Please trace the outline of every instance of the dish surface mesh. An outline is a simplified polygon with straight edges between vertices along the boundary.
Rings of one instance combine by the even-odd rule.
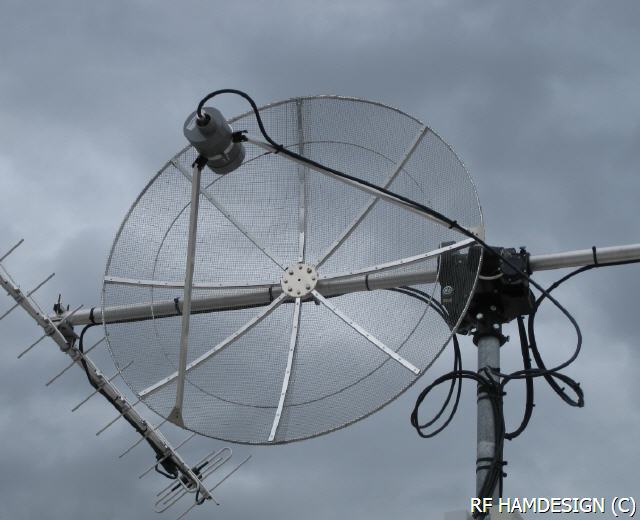
[[[445,242],[465,239],[463,235],[381,199],[377,201],[337,248],[331,248],[374,198],[370,195],[246,143],[246,160],[239,169],[224,176],[203,169],[194,276],[194,284],[253,285],[271,283],[278,287],[283,269],[300,261],[317,266],[320,279],[431,251]],[[324,96],[292,99],[263,107],[260,112],[269,135],[277,142],[323,164],[383,186],[404,160],[404,164],[387,187],[422,203],[469,227],[482,227],[482,217],[474,185],[460,160],[440,137],[417,120],[397,110],[379,104],[351,98]],[[289,384],[274,442],[280,443],[309,438],[344,427],[380,409],[416,381],[417,376],[389,357],[323,305],[308,301],[301,304],[298,334]],[[272,428],[286,370],[295,307],[289,300],[222,351],[186,373],[183,415],[186,428],[203,435],[232,442],[266,444]],[[128,212],[114,241],[105,274],[110,277],[183,283],[185,270],[191,186],[188,176],[197,153],[190,146],[174,157],[150,182]],[[451,337],[452,330],[428,305],[395,291],[379,290],[330,297],[330,303],[423,372],[434,362]],[[178,366],[181,318],[174,316],[127,323],[105,324],[109,349],[119,369],[134,361],[122,376],[136,394],[174,373]],[[188,363],[210,350],[265,309],[256,307],[196,314],[191,317]],[[148,303],[183,297],[181,288],[128,285],[104,281],[103,307]],[[145,403],[165,418],[175,403],[175,380],[144,397]],[[231,120],[234,129],[260,135],[252,112]],[[456,284],[470,296],[475,285],[478,265],[460,274]],[[241,293],[243,289],[194,289],[192,298]],[[437,269],[437,259],[430,259],[399,270]],[[440,285],[433,283],[416,286],[439,300]],[[304,252],[300,248],[300,230],[304,230]],[[417,145],[408,158],[407,153],[418,139]]]

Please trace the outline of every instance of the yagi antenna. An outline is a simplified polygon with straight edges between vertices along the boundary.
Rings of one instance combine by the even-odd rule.
[[[443,414],[462,378],[478,383],[477,497],[500,497],[504,438],[515,438],[528,425],[533,405],[529,389],[525,420],[515,432],[506,432],[502,415],[503,388],[512,379],[526,379],[528,388],[541,376],[569,403],[583,405],[580,386],[560,371],[576,358],[549,370],[534,345],[533,319],[542,300],[552,301],[580,332],[575,320],[553,295],[529,276],[535,271],[584,266],[580,269],[640,261],[640,244],[533,256],[525,250],[488,246],[475,185],[457,155],[429,126],[395,108],[359,99],[334,96],[298,97],[258,108],[248,94],[228,88],[206,96],[183,125],[189,145],[171,158],[138,197],[120,226],[107,261],[100,307],[63,309],[59,300],[54,315],[45,315],[8,275],[1,278],[3,288],[74,361],[46,384],[51,384],[75,363],[85,369],[94,394],[103,394],[119,413],[97,435],[124,416],[142,437],[122,455],[146,440],[156,451],[157,465],[171,469],[176,480],[157,494],[156,511],[164,511],[187,495],[195,499],[185,514],[204,501],[249,458],[234,467],[211,488],[203,481],[225,465],[232,453],[229,448],[214,449],[195,465],[189,467],[158,430],[168,421],[193,432],[176,446],[181,447],[196,434],[239,443],[272,445],[307,439],[342,428],[373,414],[414,384],[451,342],[454,348],[455,370],[437,379],[420,394],[410,420],[420,435],[431,438],[448,424],[427,432]],[[72,328],[101,323],[117,371],[108,379],[97,370]],[[518,322],[525,368],[513,374],[500,373],[500,345],[507,341],[501,326],[514,320]],[[236,94],[248,101],[253,110],[228,121],[206,102],[221,94]],[[450,394],[436,419],[423,423],[418,417],[419,407],[435,386],[450,382]],[[471,334],[478,348],[478,371],[463,370],[457,334]],[[146,421],[134,409],[142,402],[164,419],[156,426]],[[121,377],[137,397],[131,403],[112,383]],[[567,396],[558,381],[576,391],[576,401]],[[530,316],[528,337],[522,317]]]
[[[213,476],[217,469],[230,459],[232,453],[230,448],[223,448],[225,455],[224,461],[216,461],[211,453],[194,466],[189,466],[176,451],[194,437],[195,432],[174,448],[159,430],[166,420],[155,426],[143,418],[135,409],[140,400],[133,403],[114,385],[113,380],[124,375],[133,365],[133,360],[125,364],[110,377],[105,377],[87,354],[104,342],[104,336],[85,351],[82,344],[84,332],[79,336],[75,333],[71,322],[84,305],[80,305],[70,311],[68,306],[64,309],[60,295],[54,307],[54,315],[47,315],[34,299],[34,293],[55,276],[50,275],[25,294],[1,263],[24,242],[21,240],[0,258],[0,285],[16,303],[1,315],[0,320],[4,318],[17,307],[21,307],[45,332],[42,336],[17,355],[19,359],[41,343],[43,339],[50,338],[56,343],[60,350],[71,358],[72,362],[47,382],[46,387],[56,381],[74,365],[78,365],[84,370],[93,389],[92,393],[70,410],[75,411],[100,392],[120,413],[96,434],[97,436],[115,423],[117,419],[124,417],[140,435],[140,439],[120,456],[123,456],[144,441],[150,445],[156,454],[156,462],[141,477],[147,475],[153,468],[164,473],[179,483],[179,490],[172,488],[169,501],[164,501],[161,511],[165,511],[176,504],[182,498],[189,495],[194,496],[194,504],[180,514],[178,518],[182,518],[196,506],[210,499],[218,504],[212,493],[229,475],[224,476],[213,487],[209,487],[207,479]],[[247,457],[229,473],[234,472],[248,461]]]

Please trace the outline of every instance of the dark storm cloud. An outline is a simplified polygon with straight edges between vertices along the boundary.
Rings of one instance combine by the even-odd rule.
[[[0,250],[23,236],[28,240],[9,265],[26,285],[53,270],[59,273],[40,298],[48,307],[60,290],[70,304],[97,304],[104,263],[120,219],[145,183],[182,144],[181,123],[203,93],[221,87],[245,88],[261,103],[301,94],[332,93],[366,97],[398,107],[430,124],[459,153],[477,183],[490,241],[510,246],[527,245],[532,253],[640,241],[637,217],[639,146],[640,6],[637,2],[446,2],[442,1],[260,2],[151,2],[55,3],[7,1],[3,6],[0,27]],[[329,436],[288,446],[253,450],[255,460],[220,491],[223,507],[200,510],[193,519],[219,514],[221,518],[440,518],[445,510],[462,508],[473,491],[474,425],[473,388],[466,387],[461,413],[446,433],[432,441],[419,441],[408,425],[408,415],[418,388],[366,421]],[[151,461],[146,448],[121,462],[115,458],[135,437],[123,424],[98,439],[93,435],[113,414],[98,398],[72,416],[68,410],[90,391],[78,372],[47,391],[43,383],[67,361],[48,343],[18,363],[14,356],[38,332],[21,316],[2,321],[0,377],[0,518],[156,518],[148,506],[161,480],[138,481],[136,477]],[[636,368],[640,362],[636,338],[638,270],[631,266],[584,275],[558,294],[583,325],[584,353],[570,373],[581,380],[587,396],[586,410],[568,409],[540,384],[533,424],[524,436],[507,446],[509,495],[571,496],[632,493],[640,457],[634,433],[640,428]],[[551,310],[540,316],[539,340],[550,360],[558,362],[571,354],[572,330]],[[523,391],[514,385],[507,399],[509,423],[518,422]],[[517,368],[518,354],[515,342],[503,351],[505,368]],[[447,352],[418,387],[449,368]],[[237,100],[224,98],[220,105],[229,115],[247,108]],[[475,347],[464,341],[465,366],[474,367]],[[111,372],[107,355],[98,355],[99,363]],[[542,281],[554,280],[556,273],[540,275]],[[218,443],[202,441],[202,450]]]

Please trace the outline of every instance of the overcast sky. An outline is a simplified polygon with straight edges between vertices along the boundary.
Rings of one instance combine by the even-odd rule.
[[[154,2],[148,1],[58,2],[2,0],[0,14],[0,251],[24,237],[26,242],[7,265],[26,288],[53,271],[58,275],[38,297],[48,307],[60,291],[71,305],[97,305],[107,253],[123,215],[148,180],[184,143],[181,123],[206,91],[229,87],[247,90],[261,104],[297,95],[338,94],[368,98],[401,108],[435,129],[461,156],[477,185],[491,243],[507,246],[525,245],[534,253],[640,241],[637,217],[640,188],[640,3],[633,1],[392,1]],[[411,391],[376,415],[337,433],[288,446],[237,450],[239,456],[252,452],[254,460],[219,490],[220,508],[207,504],[190,518],[337,519],[442,518],[445,511],[464,508],[475,487],[475,387],[466,384],[460,414],[445,433],[433,440],[420,440],[409,426],[409,413],[419,389],[451,367],[448,351]],[[115,414],[99,397],[72,415],[69,410],[91,391],[78,369],[47,390],[43,384],[67,362],[52,343],[44,342],[19,362],[15,357],[39,332],[20,312],[0,323],[0,519],[157,518],[151,507],[162,478],[136,479],[152,461],[150,450],[141,446],[121,461],[116,456],[137,438],[124,423],[97,438],[93,434]],[[570,409],[539,383],[535,413],[527,433],[507,445],[506,496],[622,496],[638,493],[640,358],[637,331],[640,266],[590,271],[557,293],[581,324],[585,340],[582,356],[567,372],[581,382],[587,398],[584,410]],[[551,309],[539,315],[539,342],[550,365],[567,357],[573,346],[572,329]],[[520,420],[523,393],[515,384],[506,400],[507,419],[512,426]],[[204,438],[184,453],[190,460],[222,444]],[[515,341],[503,349],[504,368],[517,370],[518,346]],[[246,108],[234,99],[224,99],[219,104],[229,116]],[[475,347],[463,339],[465,367],[475,367]],[[106,373],[113,369],[107,354],[95,355]],[[186,434],[169,429],[172,440],[179,441]],[[537,277],[549,283],[561,272]]]

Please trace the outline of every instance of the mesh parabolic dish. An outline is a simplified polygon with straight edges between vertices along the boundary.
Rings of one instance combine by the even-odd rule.
[[[187,363],[200,359],[186,374],[183,416],[185,427],[202,435],[233,442],[257,444],[280,443],[309,438],[344,427],[380,409],[414,383],[418,376],[372,342],[371,337],[423,372],[437,359],[452,335],[451,329],[432,308],[403,294],[386,290],[361,291],[298,303],[286,296],[271,306],[261,305],[192,315]],[[203,169],[192,299],[241,294],[261,290],[266,304],[278,294],[283,270],[302,261],[317,268],[319,281],[438,249],[443,242],[465,240],[462,234],[398,206],[246,143],[246,160],[238,170],[223,176]],[[297,98],[268,105],[260,110],[268,133],[277,142],[323,164],[367,180],[428,205],[469,228],[482,228],[482,216],[474,185],[460,160],[442,139],[416,119],[383,105],[353,98],[322,96]],[[189,146],[172,158],[145,188],[128,213],[116,237],[107,265],[103,294],[103,307],[143,304],[182,298],[189,218],[191,166],[197,153]],[[118,368],[134,362],[123,374],[128,386],[159,414],[167,418],[174,404],[178,364],[181,318],[177,315],[141,321],[105,324],[108,345]],[[438,271],[436,256],[412,264],[393,268],[396,272]],[[252,112],[231,120],[234,129],[260,135]],[[470,297],[477,279],[478,265],[474,265],[455,282]],[[437,282],[414,286],[440,299],[440,288]],[[223,343],[226,347],[211,355],[212,348]]]

